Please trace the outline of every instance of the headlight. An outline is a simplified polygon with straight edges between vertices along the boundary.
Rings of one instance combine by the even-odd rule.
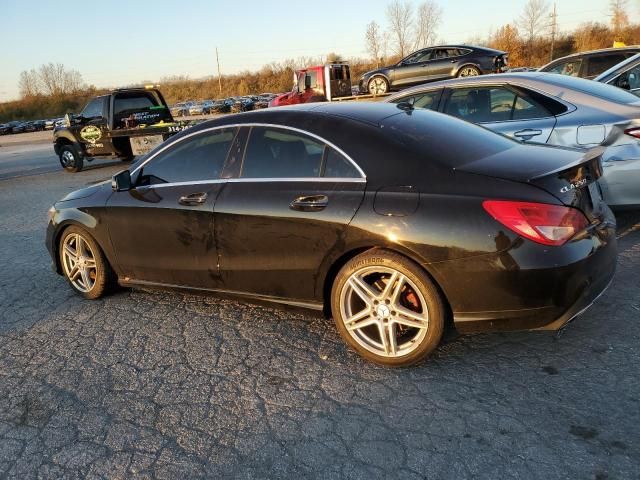
[[[55,206],[51,206],[48,211],[47,213],[49,222],[51,222],[53,219],[55,215],[57,210],[56,210]]]

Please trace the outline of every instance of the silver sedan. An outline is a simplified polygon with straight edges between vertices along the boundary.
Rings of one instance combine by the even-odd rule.
[[[587,149],[604,146],[603,158],[604,175],[601,181],[604,199],[612,206],[640,206],[640,99],[631,93],[618,88],[589,80],[554,74],[535,72],[491,75],[435,82],[404,90],[384,100],[399,104],[406,108],[427,108],[458,117],[522,141]]]

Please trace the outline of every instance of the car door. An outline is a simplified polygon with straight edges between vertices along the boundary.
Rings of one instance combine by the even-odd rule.
[[[218,283],[218,258],[214,234],[213,208],[224,183],[220,176],[227,155],[238,129],[227,128],[206,131],[186,136],[160,152],[135,170],[132,178],[135,184],[131,190],[113,193],[107,204],[109,234],[118,264],[125,278],[138,281],[206,288],[215,288]]]
[[[82,118],[82,125],[71,127],[77,131],[76,138],[79,138],[83,145],[88,156],[110,155],[113,151],[113,146],[108,121],[109,96],[101,96],[93,99],[88,103],[80,114]]]
[[[428,80],[434,80],[448,78],[451,76],[452,68],[456,61],[453,57],[455,57],[457,52],[455,49],[448,48],[435,48],[426,66],[427,73],[426,78]]]
[[[392,86],[408,86],[422,83],[426,81],[428,77],[427,69],[429,60],[433,49],[425,49],[414,53],[401,61],[398,67],[393,70]]]
[[[300,131],[277,126],[252,126],[250,130],[245,156],[235,178],[230,180],[222,191],[215,205],[215,227],[220,257],[220,270],[224,286],[228,290],[272,297],[285,297],[311,301],[317,297],[315,280],[324,260],[331,251],[339,248],[346,228],[356,212],[363,198],[366,181],[361,171],[344,155],[335,148],[316,137]]]
[[[450,89],[444,103],[443,112],[483,126],[521,141],[540,143],[546,143],[551,135],[556,123],[556,118],[540,100],[539,94],[531,94],[523,90],[504,85],[482,86]]]

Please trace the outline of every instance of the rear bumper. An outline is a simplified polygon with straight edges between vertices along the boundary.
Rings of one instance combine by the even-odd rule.
[[[466,276],[462,285],[448,285],[445,279],[441,284],[453,311],[454,324],[461,333],[525,330],[557,330],[589,308],[609,286],[615,273],[617,252],[614,226],[610,226],[588,237],[563,246],[559,250],[553,251],[538,245],[523,246],[514,251],[450,262],[450,266],[439,268],[438,277],[454,268],[463,268]],[[464,268],[459,263],[464,261]]]

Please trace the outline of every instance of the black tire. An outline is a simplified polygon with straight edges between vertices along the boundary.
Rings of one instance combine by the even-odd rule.
[[[457,77],[478,76],[482,74],[482,73],[479,68],[473,65],[463,65],[465,66],[461,67],[457,73]]]
[[[339,272],[333,284],[331,294],[331,309],[337,329],[344,341],[362,357],[377,364],[390,367],[403,367],[415,364],[425,359],[440,343],[444,329],[446,312],[443,299],[438,288],[424,271],[414,263],[401,255],[387,250],[375,249],[358,255],[345,264]],[[389,271],[389,278],[380,277],[370,285],[375,289],[377,282],[384,288],[375,291],[393,293],[393,301],[380,300],[376,307],[370,307],[363,301],[364,309],[372,312],[354,321],[366,326],[353,329],[353,335],[348,328],[345,321],[347,307],[343,306],[343,301],[350,305],[354,301],[362,300],[361,296],[352,297],[356,291],[352,286],[352,278],[375,278],[377,274],[376,269]],[[381,331],[386,328],[387,339],[393,336],[395,340],[387,340],[387,345],[393,342],[398,350],[396,354],[380,354],[373,351],[380,348],[367,343],[368,335],[378,336],[383,344]],[[421,321],[422,327],[407,327],[400,318],[408,311],[416,315],[426,317]],[[389,286],[394,271],[397,273],[396,280]],[[380,314],[378,310],[383,308],[384,314]],[[407,300],[413,301],[411,305],[406,304]],[[351,314],[354,318],[361,313]]]
[[[78,150],[75,146],[71,145],[63,145],[60,151],[59,156],[59,160],[61,165],[66,171],[71,172],[80,172],[83,168],[83,159]]]
[[[385,77],[378,75],[371,77],[367,83],[367,90],[369,94],[374,95],[381,95],[389,93],[390,87],[388,80]]]
[[[62,272],[74,291],[87,299],[97,299],[112,290],[116,283],[116,277],[101,248],[89,233],[85,229],[75,226],[71,226],[64,230],[60,238],[58,246],[58,253],[62,268]],[[69,242],[73,245],[73,237],[81,237],[84,242],[88,245],[89,249],[84,246],[80,249],[86,253],[88,251],[95,262],[95,268],[87,269],[92,271],[87,273],[88,278],[94,282],[88,289],[84,290],[77,285],[70,277],[70,273],[74,272],[69,262],[65,257],[65,245]],[[77,240],[74,241],[77,249]],[[86,259],[90,256],[86,254]]]

